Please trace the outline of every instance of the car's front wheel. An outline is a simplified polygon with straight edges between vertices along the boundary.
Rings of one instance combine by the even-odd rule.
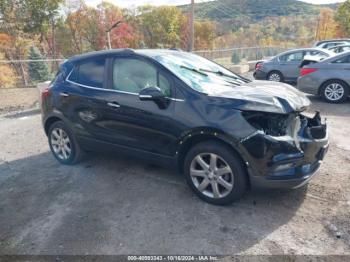
[[[81,157],[81,150],[75,138],[69,128],[61,121],[57,121],[52,124],[49,129],[48,136],[49,143],[51,151],[55,157],[60,163],[65,164],[73,164],[79,161]]]
[[[186,179],[189,185],[192,189],[199,197],[207,202],[218,205],[223,205],[228,204],[240,198],[245,192],[247,183],[247,179],[244,167],[242,162],[230,148],[220,143],[213,141],[199,143],[189,151],[185,159],[184,168]]]
[[[349,95],[349,87],[345,82],[338,80],[330,80],[323,84],[320,89],[320,94],[327,102],[334,103],[340,103],[345,101]]]

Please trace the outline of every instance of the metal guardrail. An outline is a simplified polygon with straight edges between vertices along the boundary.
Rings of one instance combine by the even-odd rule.
[[[214,60],[220,64],[221,61],[225,61],[224,58],[232,64],[238,64],[242,61],[259,60],[265,57],[269,57],[274,56],[278,54],[289,49],[285,48],[276,46],[256,46],[254,47],[241,47],[225,49],[209,50],[204,50],[192,51],[194,53],[209,59]]]

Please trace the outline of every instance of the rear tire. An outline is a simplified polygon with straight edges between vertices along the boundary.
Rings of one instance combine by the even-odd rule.
[[[319,92],[322,98],[326,101],[330,103],[341,103],[345,101],[348,98],[349,94],[349,86],[344,81],[338,80],[330,80],[321,85]]]
[[[283,82],[284,80],[282,73],[281,73],[278,71],[272,71],[267,75],[267,79],[268,81]]]
[[[240,199],[245,192],[247,187],[247,176],[242,162],[236,154],[227,146],[214,141],[210,141],[197,144],[187,153],[184,164],[184,171],[187,182],[192,190],[203,200],[209,203],[217,205],[226,205],[231,203],[236,200]]]
[[[63,121],[57,121],[52,124],[49,129],[48,134],[48,138],[49,144],[51,151],[57,160],[61,163],[67,165],[75,164],[80,160],[82,156],[82,152],[79,145],[76,140],[72,132],[68,127]]]

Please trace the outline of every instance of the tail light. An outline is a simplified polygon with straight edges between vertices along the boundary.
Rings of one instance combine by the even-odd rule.
[[[46,88],[42,90],[41,95],[42,100],[43,100],[49,96],[50,96],[50,87],[46,87]]]
[[[300,73],[301,76],[305,76],[306,75],[317,71],[317,69],[313,68],[301,68]]]
[[[255,66],[255,70],[259,70],[262,69],[263,65],[262,63],[257,63]]]

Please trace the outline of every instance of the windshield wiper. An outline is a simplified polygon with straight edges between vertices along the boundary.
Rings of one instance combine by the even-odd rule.
[[[218,75],[227,77],[235,79],[240,80],[240,78],[236,76],[226,74],[219,70],[217,71],[210,70],[201,68],[199,70],[204,72],[213,73]]]
[[[204,76],[209,76],[207,74],[198,70],[194,68],[188,67],[183,65],[179,66],[184,69],[186,69],[193,72],[200,74]]]
[[[221,71],[220,70],[216,71],[201,68],[198,70],[205,72],[213,73],[217,75],[226,77],[236,80],[244,82],[249,82],[249,80],[241,77],[227,74]]]

